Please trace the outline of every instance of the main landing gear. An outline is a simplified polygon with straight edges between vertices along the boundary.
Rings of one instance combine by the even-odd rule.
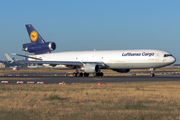
[[[79,72],[81,73],[77,72],[74,72],[73,75],[75,77],[84,77],[82,76],[87,77],[89,77],[89,73],[84,72],[86,73]],[[103,75],[103,73],[101,72],[97,73],[94,73],[93,76],[96,77],[102,77]]]
[[[89,76],[89,73],[85,73],[79,72],[81,73],[77,72],[74,72],[73,75],[75,77],[84,77],[82,76],[87,77]]]
[[[101,72],[97,73],[92,74],[95,76],[93,77],[103,77],[103,73]]]

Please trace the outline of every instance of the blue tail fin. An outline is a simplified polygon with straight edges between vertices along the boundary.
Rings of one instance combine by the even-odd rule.
[[[36,30],[31,24],[27,24],[29,25],[26,25],[27,30],[31,41],[31,43],[27,43],[23,44],[23,50],[30,53],[39,54],[52,53],[50,52],[56,49],[56,44],[53,42],[45,42],[44,40]]]
[[[33,26],[31,24],[27,24],[29,25],[26,25],[27,30],[30,38],[31,42],[37,43],[38,44],[45,43],[44,39],[43,39]]]

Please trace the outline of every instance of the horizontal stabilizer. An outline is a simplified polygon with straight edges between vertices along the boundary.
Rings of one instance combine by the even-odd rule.
[[[42,59],[33,57],[22,55],[14,53],[10,53],[13,55],[15,55],[28,58],[39,60],[43,60]]]

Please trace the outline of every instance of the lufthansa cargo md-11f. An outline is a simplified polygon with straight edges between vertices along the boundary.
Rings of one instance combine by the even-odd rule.
[[[88,77],[90,73],[93,73],[95,77],[96,76],[103,76],[103,73],[99,70],[102,69],[111,69],[120,73],[126,73],[130,71],[130,69],[150,69],[151,71],[151,76],[154,77],[153,69],[157,68],[162,67],[172,64],[176,61],[175,57],[171,54],[167,52],[159,50],[148,49],[134,50],[118,50],[96,51],[82,51],[62,52],[52,53],[50,52],[56,49],[56,44],[53,42],[45,42],[44,40],[31,24],[26,25],[26,26],[31,42],[32,43],[29,43],[23,44],[23,50],[30,53],[34,53],[34,55],[24,56],[25,55],[15,54],[17,55],[30,58],[28,59],[30,60],[26,62],[29,63],[36,63],[42,65],[44,64],[50,66],[55,67],[59,65],[62,65],[70,69],[75,69],[74,76],[84,77]]]

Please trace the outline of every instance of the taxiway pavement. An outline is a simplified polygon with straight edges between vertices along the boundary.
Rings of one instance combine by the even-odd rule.
[[[21,78],[20,82],[21,81],[24,81],[25,84],[29,81],[29,82],[32,81],[36,84],[38,82],[44,82],[46,84],[57,84],[63,81],[68,84],[69,83],[98,83],[96,82],[104,83],[108,83],[125,82],[142,82],[159,81],[180,81],[180,75],[173,75],[169,76],[167,75],[165,76],[156,76],[152,78],[153,77],[147,76],[125,76],[103,77],[74,77],[56,76],[15,76],[17,77],[11,76],[2,76],[0,77],[1,79],[4,78],[7,80],[9,79],[16,78],[16,79]],[[19,80],[9,80],[9,84],[14,84]],[[32,78],[34,79],[29,79],[28,81],[28,78]],[[23,79],[24,77],[24,80]]]

